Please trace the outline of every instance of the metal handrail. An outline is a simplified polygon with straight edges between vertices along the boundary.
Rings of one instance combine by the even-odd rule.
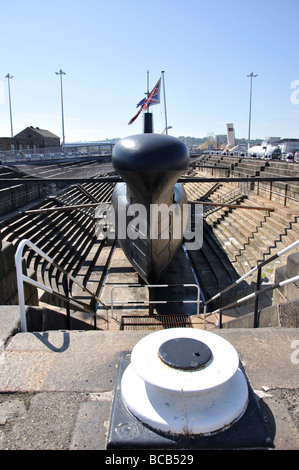
[[[222,311],[240,304],[241,303],[255,297],[254,322],[254,327],[258,327],[258,296],[265,293],[293,282],[297,282],[299,279],[299,275],[298,275],[286,280],[268,287],[261,289],[261,271],[264,266],[290,251],[299,246],[299,239],[287,247],[281,250],[266,260],[258,264],[253,268],[224,289],[216,294],[204,303],[204,326],[207,312],[207,305],[218,298],[222,298],[223,295],[246,279],[257,271],[257,282],[256,291],[241,298],[225,306],[221,306],[208,314],[215,315],[219,312],[219,327],[222,328]]]
[[[57,292],[43,284],[30,278],[23,273],[23,266],[22,262],[23,256],[23,250],[26,245],[64,274],[68,286],[68,281],[70,280],[79,286],[84,291],[88,292],[96,302],[101,304],[107,311],[107,317],[105,318],[99,315],[106,320],[108,326],[108,320],[109,311],[107,306],[93,293],[63,268],[60,266],[50,257],[35,245],[29,239],[24,239],[19,244],[15,255],[18,291],[21,325],[21,332],[27,332],[27,326],[26,311],[24,289],[24,282],[26,282],[51,294],[65,301],[71,305],[93,315],[96,321],[97,314],[85,305],[69,298],[67,289],[66,295]],[[68,310],[68,323],[70,319]]]
[[[150,285],[144,284],[119,284],[121,285],[116,285],[111,288],[111,317],[114,318],[113,313],[113,308],[115,304],[127,305],[138,304],[164,304],[173,302],[178,303],[176,302],[187,303],[197,303],[197,311],[196,316],[199,317],[199,309],[201,300],[200,299],[200,287],[196,284],[164,284],[158,285],[154,284]],[[155,287],[153,288],[159,287],[157,288],[174,287],[172,286],[195,287],[197,290],[197,300],[159,300],[161,301],[154,300],[136,301],[138,302],[130,301],[125,302],[123,301],[113,301],[113,293],[116,288],[128,288],[137,287],[142,288],[146,287],[150,288]]]
[[[269,192],[270,194],[270,199],[268,200],[272,200],[271,198],[271,194],[274,194],[279,196],[285,199],[290,199],[294,201],[299,202],[299,199],[294,197],[290,196],[287,195],[287,191],[283,196],[282,194],[275,191],[273,191],[272,187],[269,189],[265,187],[259,187],[259,183],[257,189],[258,192],[261,191]],[[287,184],[286,186],[288,186]]]
[[[210,202],[219,203],[226,203],[233,198],[238,197],[244,197],[247,195],[242,193],[241,194],[240,188],[235,188],[233,189],[232,189],[226,193],[219,195],[212,201]]]

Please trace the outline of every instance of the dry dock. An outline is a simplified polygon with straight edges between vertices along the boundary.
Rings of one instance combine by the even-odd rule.
[[[106,450],[109,423],[121,352],[132,350],[138,341],[171,318],[172,310],[177,320],[186,313],[194,328],[203,328],[202,315],[195,316],[196,304],[183,304],[187,290],[156,289],[155,300],[161,295],[178,304],[158,305],[155,309],[166,313],[160,325],[150,325],[149,305],[150,293],[144,288],[122,288],[127,284],[139,283],[138,277],[119,247],[99,240],[94,233],[95,220],[93,212],[84,206],[110,201],[112,186],[109,177],[103,176],[103,168],[96,162],[86,167],[86,182],[74,181],[79,168],[67,167],[69,179],[56,181],[56,192],[45,200],[41,193],[45,180],[34,180],[38,187],[35,194],[28,191],[26,185],[17,186],[11,197],[11,207],[7,207],[9,187],[4,187],[2,197],[1,253],[6,261],[1,293],[3,298],[0,308],[0,450]],[[261,261],[297,240],[299,235],[297,165],[289,168],[289,164],[226,157],[224,162],[212,155],[199,162],[199,167],[184,183],[191,201],[206,200],[207,204],[231,203],[231,195],[238,199],[238,206],[205,212],[203,249],[188,254],[190,259],[181,249],[160,284],[194,284],[194,269],[207,299],[233,282]],[[252,322],[245,327],[231,323],[232,328],[214,329],[214,333],[228,340],[236,348],[254,393],[265,424],[277,450],[299,450],[299,406],[298,393],[299,377],[298,286],[290,289],[277,289],[272,327],[252,328]],[[105,320],[98,319],[98,330],[66,329],[65,321],[60,329],[51,332],[49,326],[26,333],[20,333],[20,316],[14,271],[14,254],[20,240],[28,237],[65,269],[79,280],[109,306],[109,332]],[[35,275],[59,293],[63,293],[63,280],[60,274],[29,251],[26,255],[28,274]],[[263,285],[267,286],[275,282],[275,268],[279,268],[277,280],[285,279],[289,270],[298,269],[299,261],[293,258],[290,269],[286,258],[263,271]],[[29,291],[28,298],[32,301],[29,305],[59,309],[62,305],[43,295],[36,304],[37,293]],[[76,300],[90,302],[91,298],[72,284],[70,291]],[[248,306],[227,312],[226,320],[246,316]],[[253,177],[258,179],[242,185],[242,195],[226,174],[243,181]],[[141,313],[148,323],[132,326],[127,316],[134,314],[134,322]],[[38,176],[33,166],[23,177],[25,182]],[[296,185],[290,181],[276,182],[281,175],[289,178],[294,170]],[[117,285],[123,286],[114,290],[115,306],[111,315],[111,290]],[[206,319],[208,330],[216,324],[212,315]],[[215,184],[215,175],[221,177],[223,184]],[[82,205],[82,210],[73,210],[73,205]],[[115,303],[123,300],[130,302],[123,306]],[[291,313],[290,322],[280,323]],[[268,175],[270,179],[263,181],[259,175]],[[42,170],[52,172],[53,165]],[[10,181],[15,185],[15,172]],[[256,210],[246,209],[255,204]],[[270,303],[266,297],[265,308]],[[265,307],[263,298],[260,307]],[[155,322],[160,321],[156,313]]]

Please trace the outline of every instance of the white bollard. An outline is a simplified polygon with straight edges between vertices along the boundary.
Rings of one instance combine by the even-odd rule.
[[[121,384],[121,392],[123,403],[138,420],[157,431],[169,434],[190,436],[195,435],[207,435],[225,430],[242,417],[246,410],[248,402],[248,386],[245,376],[239,367],[239,358],[237,352],[231,344],[220,336],[206,331],[181,328],[164,329],[150,334],[137,343],[131,354],[131,362],[123,374]]]

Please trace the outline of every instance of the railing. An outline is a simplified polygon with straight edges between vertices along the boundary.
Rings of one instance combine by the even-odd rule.
[[[108,308],[97,296],[84,286],[68,272],[60,266],[50,257],[36,246],[29,239],[24,239],[19,244],[15,255],[19,304],[20,309],[21,329],[22,333],[27,331],[27,324],[25,298],[24,291],[24,282],[32,285],[37,288],[49,293],[66,302],[67,320],[67,326],[70,330],[70,305],[79,310],[84,311],[94,316],[94,326],[96,329],[96,317],[99,316],[107,322],[107,329],[109,324],[108,319],[109,312]],[[63,280],[64,294],[60,293],[45,285],[30,278],[23,273],[23,251],[26,245],[47,261],[63,274]],[[80,303],[74,300],[69,297],[69,282],[71,281],[77,285],[84,291],[86,291],[90,295],[95,306],[95,310],[93,310],[83,303]],[[107,310],[107,314],[106,318],[96,313],[96,309],[98,303],[102,305]]]
[[[229,191],[221,195],[219,195],[212,201],[210,202],[219,203],[228,203],[234,201],[239,198],[245,198],[245,196],[249,193],[244,191],[243,189],[238,188],[236,189],[232,189]]]
[[[40,148],[35,146],[34,148],[25,148],[6,150],[0,150],[0,159],[3,164],[28,162],[29,161],[49,160],[54,159],[64,159],[68,157],[81,157],[102,155],[103,156],[110,156],[115,143],[107,141],[100,142],[87,142],[69,143],[65,144],[64,148],[61,146]]]
[[[220,298],[220,307],[208,314],[211,315],[215,315],[220,328],[222,328],[222,312],[227,309],[232,308],[250,299],[255,298],[254,313],[254,328],[259,327],[258,308],[259,296],[280,287],[282,287],[288,284],[299,281],[299,275],[293,277],[270,286],[261,289],[262,272],[262,268],[271,262],[297,247],[299,244],[299,239],[297,241],[288,246],[266,260],[257,265],[233,283],[215,295],[204,303],[204,329],[205,325],[208,304],[217,299]],[[257,271],[257,276],[256,291],[241,298],[225,306],[222,305],[223,295],[246,279],[248,277],[255,273]],[[217,313],[219,313],[219,320],[217,317]]]
[[[85,151],[76,146],[68,147],[66,146],[64,151],[61,147],[13,150],[0,151],[0,162],[4,165],[28,163],[29,162],[51,161],[62,160],[64,161],[68,158],[82,157],[82,159],[89,157],[94,157],[99,155],[103,157],[111,156],[113,144],[104,144],[95,146],[87,145]],[[109,145],[109,151],[107,154],[107,148]]]
[[[291,189],[294,193],[294,185],[292,190],[288,184],[292,184],[292,177],[288,178],[285,182],[283,176],[274,180],[270,177],[264,177],[263,180],[252,180],[240,182],[241,191],[248,195],[252,193],[259,195],[263,193],[269,193],[262,197],[264,197],[270,201],[274,200],[275,201],[272,197],[272,195],[278,196],[283,202],[284,208],[287,204],[287,200],[299,202],[298,197],[294,197],[287,194]],[[276,188],[275,183],[284,183],[285,185],[284,190],[280,192],[273,190],[273,184]],[[296,183],[296,178],[295,176],[293,182]],[[269,183],[269,187],[265,186]]]
[[[2,164],[17,163],[21,163],[31,161],[36,161],[46,159],[54,159],[60,158],[62,159],[66,157],[67,153],[65,153],[61,147],[52,147],[50,148],[42,148],[28,149],[12,150],[0,151],[0,159]]]
[[[227,206],[242,200],[247,197],[245,193],[243,192],[238,188],[239,189],[233,189],[230,191],[222,195],[220,195],[214,200],[209,204],[209,200],[205,206],[204,211],[204,217],[207,217],[213,213],[223,208],[223,206],[227,205]],[[204,203],[207,201],[201,201]],[[211,207],[213,205],[216,207]]]
[[[196,316],[199,317],[200,301],[201,303],[200,296],[200,287],[196,284],[175,284],[167,285],[169,284],[162,285],[158,285],[126,284],[119,284],[121,285],[116,285],[111,288],[111,317],[115,319],[114,316],[114,305],[118,304],[125,305],[141,305],[148,304],[146,305],[156,304],[179,303],[177,302],[184,303],[196,303],[197,307]],[[165,288],[172,287],[174,286],[193,287],[197,289],[197,300],[163,300],[157,301],[159,300],[132,301],[114,301],[113,298],[114,290],[117,288],[142,288],[146,287],[151,288]]]

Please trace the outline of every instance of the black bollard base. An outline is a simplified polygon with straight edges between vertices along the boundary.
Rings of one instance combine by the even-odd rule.
[[[269,449],[274,447],[273,442],[265,426],[264,421],[253,392],[245,373],[241,362],[240,367],[247,379],[249,395],[249,401],[245,412],[239,420],[231,425],[228,429],[208,435],[174,435],[162,433],[150,428],[136,419],[128,409],[124,406],[121,395],[121,380],[124,372],[130,363],[130,351],[125,351],[120,357],[114,398],[111,412],[109,433],[107,444],[107,450],[124,449],[122,450],[139,449],[147,450],[156,449],[161,449],[178,450],[182,449],[199,450],[206,450]]]

